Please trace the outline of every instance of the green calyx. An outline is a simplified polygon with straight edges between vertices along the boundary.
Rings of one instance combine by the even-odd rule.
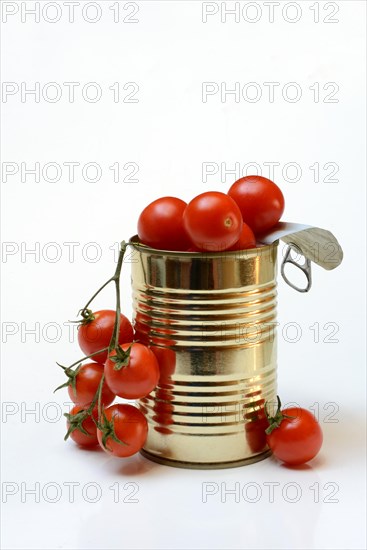
[[[74,395],[76,395],[76,378],[82,366],[81,362],[75,370],[74,370],[70,367],[65,367],[58,363],[56,364],[61,367],[68,378],[68,380],[63,384],[57,387],[54,391],[54,393],[60,389],[66,387],[71,387],[73,391]]]
[[[82,433],[90,437],[92,435],[86,431],[83,426],[83,422],[90,416],[93,414],[89,407],[88,409],[82,410],[75,414],[67,413],[63,413],[69,424],[69,428],[64,438],[65,442],[73,431],[78,430]],[[95,420],[92,415],[93,422]]]
[[[74,414],[68,413],[64,413],[65,418],[66,417],[69,424],[69,428],[64,438],[65,442],[73,431],[78,430],[91,438],[91,434],[86,431],[83,427],[83,423],[90,415],[92,419],[98,428],[98,424],[95,419],[92,413],[97,401],[97,400],[101,393],[104,378],[103,376],[101,382],[95,396],[93,400],[87,409],[81,409],[78,413]]]
[[[91,309],[84,308],[84,309],[79,310],[78,315],[81,315],[82,319],[74,321],[68,321],[70,322],[79,325],[79,326],[88,324],[89,323],[95,319],[95,316]]]
[[[124,445],[128,445],[128,444],[120,440],[117,436],[115,432],[114,423],[114,417],[110,420],[107,419],[104,409],[102,409],[100,419],[97,425],[98,429],[102,432],[102,445],[104,449],[111,451],[111,450],[107,445],[107,440],[110,438],[117,443]]]
[[[269,423],[269,427],[265,430],[265,433],[269,435],[270,434],[276,429],[279,428],[279,427],[284,419],[294,419],[295,417],[283,414],[281,410],[281,402],[279,397],[277,394],[277,410],[274,416],[270,416],[268,412],[267,405],[267,403],[265,403],[265,411],[267,419]]]
[[[94,313],[89,309],[82,309],[84,310],[80,310],[78,314],[80,314],[82,318],[82,320],[78,321],[80,324],[85,325],[89,323],[95,319]]]
[[[75,396],[76,394],[76,378],[82,366],[81,363],[88,359],[92,358],[97,355],[110,349],[106,347],[99,350],[87,356],[85,356],[81,359],[75,362],[68,367],[65,367],[57,362],[56,364],[64,370],[64,373],[69,377],[68,381],[58,387],[54,391],[54,393],[60,389],[64,387],[72,386]],[[74,371],[73,368],[78,365]]]
[[[132,345],[125,351],[118,345],[115,349],[116,352],[115,355],[110,355],[108,359],[114,363],[115,363],[114,368],[115,371],[118,371],[127,366],[128,366],[130,359],[131,349]]]

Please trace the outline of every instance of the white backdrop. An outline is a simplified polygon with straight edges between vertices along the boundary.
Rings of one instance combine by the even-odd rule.
[[[363,283],[365,275],[365,3],[361,1],[316,2],[210,2],[188,1],[2,2],[2,270],[2,433],[3,547],[7,549],[106,548],[192,549],[365,548],[363,521],[365,510],[365,300]],[[81,357],[71,323],[80,308],[114,270],[116,243],[135,233],[138,214],[149,201],[169,193],[187,200],[208,189],[226,191],[238,176],[256,171],[274,179],[283,190],[287,204],[283,219],[329,228],[340,240],[345,254],[343,265],[329,273],[315,266],[313,288],[308,295],[297,294],[279,280],[279,391],[284,403],[296,402],[316,412],[326,438],[320,455],[306,467],[288,470],[270,459],[251,466],[225,471],[184,471],[156,465],[138,456],[122,462],[99,452],[81,452],[71,443],[63,443],[66,393],[51,394],[63,378],[54,361],[67,364]],[[123,312],[131,315],[129,265],[123,267]],[[96,300],[95,308],[114,308],[112,287]],[[215,494],[204,497],[208,481]]]

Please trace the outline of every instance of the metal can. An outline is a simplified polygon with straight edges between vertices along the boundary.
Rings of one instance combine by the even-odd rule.
[[[277,242],[270,245],[244,251],[203,253],[171,252],[156,250],[141,244],[136,236],[129,241],[134,250],[131,258],[134,319],[137,340],[151,347],[159,362],[161,374],[158,386],[151,394],[139,401],[140,408],[146,415],[149,427],[148,436],[142,454],[150,459],[167,465],[190,468],[222,468],[238,466],[261,460],[269,455],[265,434],[266,421],[264,403],[276,401],[276,302]]]

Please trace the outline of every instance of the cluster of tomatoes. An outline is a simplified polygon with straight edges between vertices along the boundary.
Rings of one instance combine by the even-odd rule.
[[[112,404],[116,397],[131,400],[143,398],[156,388],[160,377],[164,376],[164,361],[159,368],[159,348],[150,348],[134,340],[134,333],[131,323],[120,311],[119,279],[126,245],[123,241],[115,274],[105,283],[81,311],[82,318],[78,332],[79,345],[86,356],[69,367],[62,367],[68,379],[58,389],[66,386],[74,406],[67,416],[67,432],[65,438],[71,437],[78,445],[85,447],[100,445],[104,451],[118,457],[128,457],[139,451],[145,443],[148,432],[147,420],[142,412],[133,405],[122,403]],[[226,194],[218,192],[207,192],[196,197],[188,204],[178,198],[166,197],[154,201],[143,210],[138,220],[138,235],[142,243],[155,249],[192,252],[209,251],[213,252],[242,250],[258,246],[256,238],[270,229],[279,221],[284,209],[284,199],[282,193],[275,183],[260,176],[247,176],[235,182]],[[266,403],[255,416],[245,416],[246,437],[253,452],[260,452],[266,442],[276,457],[288,464],[300,464],[311,460],[318,452],[322,443],[322,433],[318,422],[309,411],[299,408],[281,410],[280,399],[274,416],[269,415]],[[110,281],[116,284],[116,311],[104,310],[93,312],[87,306]],[[83,364],[86,359],[93,361]]]
[[[133,329],[131,323],[124,315],[120,314],[118,344],[115,349],[109,350],[116,319],[116,312],[110,310],[92,311],[87,309],[83,316],[78,332],[79,345],[87,357],[92,357],[94,361],[78,365],[76,369],[62,367],[69,380],[60,387],[67,387],[70,398],[75,405],[70,412],[66,414],[68,431],[65,438],[71,437],[79,446],[91,447],[99,444],[106,452],[118,457],[131,456],[141,449],[145,442],[148,430],[146,418],[135,406],[128,404],[112,404],[116,396],[129,400],[139,399],[146,396],[156,387],[159,377],[159,368],[157,359],[151,349],[137,342],[133,342]]]
[[[147,206],[140,215],[138,222],[138,236],[142,243],[155,249],[196,252],[207,251],[214,252],[243,250],[256,247],[256,237],[266,232],[277,224],[284,211],[284,197],[278,186],[270,180],[261,176],[247,176],[238,180],[232,185],[227,194],[215,191],[207,192],[198,195],[188,204],[179,198],[171,197],[164,197],[156,200]]]

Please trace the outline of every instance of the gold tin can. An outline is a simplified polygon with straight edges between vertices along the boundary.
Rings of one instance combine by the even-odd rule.
[[[177,467],[210,469],[239,466],[262,460],[270,454],[266,444],[264,402],[276,400],[276,304],[277,242],[271,245],[245,251],[218,253],[171,252],[155,250],[141,244],[136,236],[129,241],[134,250],[131,258],[134,319],[137,340],[152,347],[159,362],[161,374],[158,386],[151,394],[138,401],[147,418],[149,428],[147,440],[141,454],[154,461]]]

